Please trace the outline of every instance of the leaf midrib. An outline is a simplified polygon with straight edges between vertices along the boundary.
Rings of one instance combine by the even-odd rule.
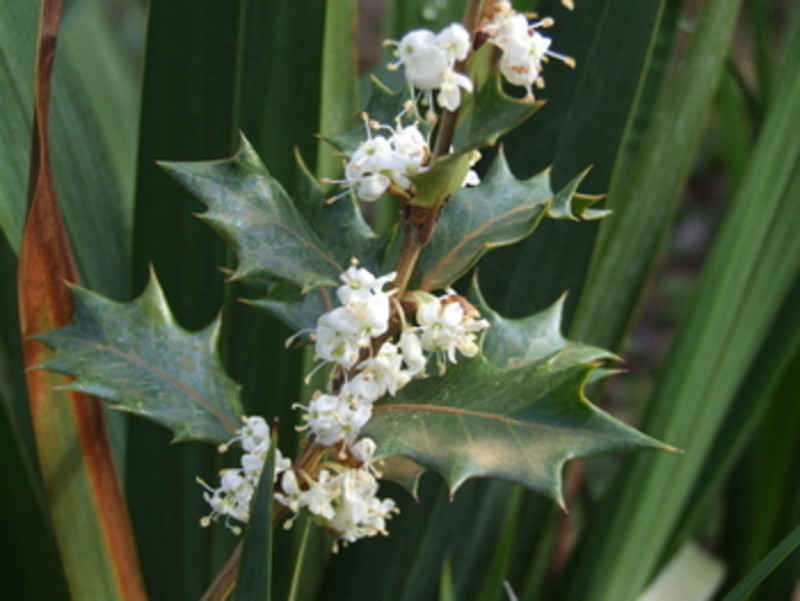
[[[233,434],[236,429],[236,425],[219,409],[193,389],[187,386],[171,375],[167,372],[140,358],[114,347],[84,339],[77,338],[76,342],[81,343],[87,347],[114,354],[155,374],[174,387],[192,399],[209,413],[213,415],[229,429]]]

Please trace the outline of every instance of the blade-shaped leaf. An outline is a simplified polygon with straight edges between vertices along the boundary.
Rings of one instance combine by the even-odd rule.
[[[146,595],[138,564],[130,521],[111,450],[102,405],[85,395],[58,389],[65,379],[56,374],[26,369],[26,379],[29,405],[45,492],[70,594],[73,598],[144,599]],[[43,331],[62,326],[69,321],[73,306],[65,282],[76,282],[78,277],[73,254],[64,225],[52,171],[49,126],[51,79],[62,12],[62,0],[47,0],[41,3],[40,22],[36,57],[33,129],[27,218],[23,231],[18,270],[19,316],[25,368],[31,368],[49,357],[49,351],[34,337]]]
[[[152,419],[173,430],[176,441],[199,439],[223,442],[230,439],[243,413],[239,399],[240,388],[226,373],[217,353],[220,321],[216,320],[201,332],[186,332],[174,321],[157,281],[153,278],[149,286],[139,298],[127,304],[118,303],[79,287],[72,288],[77,310],[73,321],[66,327],[43,334],[38,337],[54,349],[54,355],[38,367],[77,377],[66,388],[96,395],[112,402],[116,408]]]
[[[236,251],[240,263],[233,278],[264,284],[280,279],[294,282],[305,290],[320,285],[335,285],[342,268],[320,241],[299,213],[280,183],[270,175],[249,143],[243,137],[240,150],[229,160],[186,163],[170,162],[162,166],[181,183],[200,198],[210,208],[200,216],[212,225]]]
[[[241,564],[237,575],[236,598],[242,601],[254,600],[269,601],[273,598],[272,593],[273,519],[274,500],[275,446],[273,443],[269,449],[256,490],[251,502],[251,516],[243,538]]]
[[[490,249],[515,243],[530,235],[545,215],[560,218],[586,217],[587,203],[583,200],[573,206],[572,200],[583,173],[556,195],[550,187],[549,171],[545,171],[527,180],[519,180],[512,174],[503,154],[500,153],[480,186],[459,190],[445,207],[433,238],[423,251],[420,260],[422,276],[421,289],[428,290],[449,286],[476,263],[484,253]]]
[[[481,476],[502,478],[540,491],[562,504],[561,467],[570,458],[627,450],[666,447],[594,407],[583,396],[584,385],[595,365],[575,363],[554,370],[560,355],[556,353],[543,360],[512,369],[500,369],[482,358],[462,362],[450,368],[444,376],[411,383],[396,397],[376,404],[372,418],[362,432],[377,441],[380,456],[403,455],[442,474],[453,492],[468,478]]]

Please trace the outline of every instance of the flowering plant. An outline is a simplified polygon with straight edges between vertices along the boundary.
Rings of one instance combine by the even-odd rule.
[[[597,219],[607,212],[590,208],[600,197],[577,193],[580,175],[561,191],[551,191],[547,172],[521,182],[511,174],[500,152],[482,180],[476,170],[483,148],[532,115],[541,105],[534,102],[534,88],[544,88],[543,69],[549,57],[575,67],[573,60],[550,49],[552,41],[539,31],[554,24],[550,18],[531,21],[507,2],[497,2],[465,25],[453,24],[437,33],[419,28],[388,44],[397,59],[388,68],[403,71],[408,88],[395,93],[375,81],[371,99],[355,128],[329,139],[344,157],[344,178],[318,180],[304,170],[306,197],[292,200],[265,168],[245,139],[233,159],[197,163],[163,163],[165,169],[209,206],[202,217],[228,241],[239,259],[233,278],[253,284],[263,295],[248,302],[269,311],[298,332],[287,343],[312,342],[315,365],[306,378],[320,383],[298,407],[305,439],[294,461],[280,451],[266,417],[242,414],[238,388],[226,374],[215,351],[219,322],[199,333],[187,333],[173,322],[155,277],[141,298],[123,306],[76,287],[77,312],[73,324],[40,337],[56,351],[42,366],[77,377],[68,387],[109,399],[117,407],[155,420],[174,430],[177,440],[202,439],[243,449],[239,468],[223,468],[218,487],[200,480],[211,513],[199,520],[206,527],[221,517],[235,534],[251,520],[256,489],[274,485],[275,517],[289,527],[304,510],[334,535],[334,547],[388,532],[387,520],[398,512],[394,499],[379,496],[378,477],[398,481],[415,493],[419,477],[426,468],[442,473],[453,495],[466,479],[477,476],[502,478],[534,488],[562,503],[561,467],[569,458],[629,449],[665,447],[589,404],[582,395],[585,384],[612,373],[613,354],[564,339],[560,333],[561,300],[548,310],[521,320],[504,318],[487,307],[474,278],[469,299],[452,288],[486,251],[530,236],[542,219]],[[360,203],[387,202],[391,196],[400,199],[402,213],[396,230],[377,236],[361,214]],[[469,67],[477,51],[487,53],[495,66],[483,75]]]
[[[614,601],[677,596],[689,581],[706,597],[742,581],[725,599],[740,599],[800,541],[795,512],[796,432],[797,273],[800,266],[797,117],[800,34],[784,2],[751,3],[737,26],[738,0],[679,3],[597,0],[569,13],[569,2],[414,0],[384,2],[87,0],[61,7],[61,0],[4,3],[0,9],[0,97],[3,107],[0,172],[0,269],[18,285],[0,287],[7,327],[0,328],[0,472],[5,483],[0,597],[18,599],[199,599],[221,599],[235,586],[237,599],[413,601],[432,599]],[[596,409],[587,397],[687,453],[641,453],[574,462],[570,459],[624,448],[663,447]],[[798,579],[789,561],[764,583],[757,599],[788,599]],[[578,340],[624,353],[631,375],[602,379],[620,368],[616,355]],[[608,220],[585,191],[607,191]],[[675,211],[691,172],[686,211]],[[663,249],[665,270],[649,275]]]

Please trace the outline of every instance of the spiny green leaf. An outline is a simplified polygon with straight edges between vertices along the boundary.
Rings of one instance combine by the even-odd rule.
[[[451,284],[475,264],[486,251],[517,242],[530,235],[545,215],[558,219],[593,218],[595,213],[587,214],[585,202],[574,202],[577,187],[585,173],[578,176],[561,191],[554,193],[550,186],[549,170],[526,180],[518,180],[512,173],[501,151],[480,186],[460,189],[445,207],[433,238],[423,251],[420,260],[422,279],[421,288],[427,290],[445,287]]]
[[[364,220],[355,200],[351,195],[346,195],[331,204],[326,203],[327,196],[323,188],[310,172],[298,154],[299,174],[297,208],[330,254],[342,264],[348,264],[353,259],[357,259],[361,265],[376,273],[380,271],[381,256],[386,242],[385,238],[377,236]],[[319,316],[333,307],[332,288],[321,286],[304,294],[296,286],[283,282],[268,285],[264,297],[253,299],[244,299],[245,303],[267,311],[283,321],[287,326],[296,331],[313,328]]]
[[[374,272],[379,271],[380,257],[386,242],[383,238],[379,238],[365,221],[354,195],[346,194],[334,202],[330,203],[326,202],[330,196],[310,171],[298,154],[297,159],[299,164],[296,206],[302,215],[322,242],[325,249],[340,263],[347,266],[352,258],[357,258],[361,265]]]
[[[342,267],[324,246],[302,217],[281,185],[270,175],[249,143],[243,137],[241,147],[233,158],[227,160],[186,163],[168,162],[161,165],[182,184],[200,198],[210,208],[200,216],[216,229],[234,249],[240,263],[232,278],[263,285],[282,279],[296,284],[305,290],[321,285],[336,285]]]
[[[491,325],[483,340],[482,351],[488,360],[502,368],[518,367],[523,364],[541,360],[557,352],[557,363],[589,363],[607,361],[618,361],[619,357],[610,352],[600,348],[573,342],[563,336],[560,329],[566,295],[562,295],[556,302],[546,309],[528,317],[519,319],[507,319],[488,307],[475,280],[470,292],[480,313]],[[599,368],[591,374],[609,371]]]
[[[72,288],[76,306],[75,316],[68,326],[37,336],[54,350],[53,356],[38,367],[76,377],[66,388],[91,394],[112,401],[112,407],[149,418],[173,430],[177,441],[200,439],[222,442],[230,439],[243,413],[239,398],[240,388],[226,373],[218,355],[219,318],[200,332],[186,332],[175,322],[157,281],[154,276],[141,297],[124,305],[77,286]]]
[[[515,368],[501,369],[482,357],[463,361],[449,368],[445,375],[411,383],[394,398],[387,398],[375,405],[373,417],[361,432],[377,441],[380,456],[402,455],[443,474],[453,494],[468,478],[481,476],[505,479],[540,491],[562,504],[561,468],[570,458],[635,449],[665,449],[664,445],[640,433],[593,406],[583,397],[583,388],[595,365],[575,362],[565,365],[557,352],[544,359]]]
[[[380,472],[382,479],[388,480],[400,485],[410,492],[413,497],[418,500],[418,491],[420,478],[425,473],[426,468],[408,457],[401,455],[393,455],[380,460],[379,465]]]
[[[459,125],[454,142],[454,147],[457,152],[464,152],[490,145],[494,145],[500,136],[515,128],[530,117],[546,103],[542,101],[528,102],[512,97],[503,92],[500,72],[495,72],[491,78],[478,90],[471,105],[472,109],[465,112],[465,116]]]
[[[607,351],[570,342],[559,333],[563,298],[545,311],[521,320],[511,320],[501,317],[486,306],[475,286],[474,294],[482,312],[492,324],[484,344],[486,352],[471,360],[462,359],[443,376],[414,381],[393,398],[385,398],[375,405],[373,416],[362,432],[376,441],[381,457],[403,456],[412,462],[398,470],[389,464],[389,477],[407,486],[413,493],[420,474],[414,464],[434,469],[442,474],[453,492],[468,478],[479,476],[502,478],[540,491],[562,504],[560,469],[569,458],[634,449],[665,449],[669,447],[633,429],[593,406],[584,396],[584,386],[597,373],[603,373],[602,361],[617,358]],[[501,348],[500,340],[508,341],[508,348]]]

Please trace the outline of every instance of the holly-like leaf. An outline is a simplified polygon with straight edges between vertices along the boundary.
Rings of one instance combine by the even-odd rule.
[[[170,162],[160,164],[183,185],[197,196],[208,206],[208,211],[199,216],[219,232],[235,250],[239,263],[233,278],[248,281],[257,285],[266,285],[277,280],[291,281],[305,290],[321,285],[336,285],[342,267],[303,218],[279,182],[270,175],[247,140],[242,138],[241,148],[233,158],[225,160],[184,163]]]
[[[618,356],[601,348],[570,341],[563,336],[560,330],[566,294],[562,296],[548,308],[525,318],[511,319],[503,317],[488,306],[478,287],[476,277],[470,291],[471,300],[483,317],[491,324],[482,342],[482,352],[488,360],[499,367],[506,368],[516,367],[552,356],[554,368],[558,369],[561,364],[578,363],[590,363],[621,360]],[[590,373],[590,378],[596,374],[607,375],[616,371],[599,368]]]
[[[330,254],[342,265],[347,265],[354,259],[374,273],[380,273],[381,258],[387,241],[387,237],[378,237],[365,221],[352,195],[346,195],[331,203],[325,202],[329,197],[325,189],[311,173],[298,154],[299,174],[297,208]],[[303,293],[296,285],[287,282],[275,282],[262,291],[264,295],[253,299],[242,299],[245,303],[266,311],[283,321],[291,329],[299,331],[315,327],[317,319],[323,312],[330,311],[336,303],[333,289],[325,285]]]
[[[427,471],[425,467],[405,456],[401,455],[393,455],[381,459],[376,463],[382,479],[390,481],[400,485],[410,492],[414,499],[418,501],[418,491],[420,478]]]
[[[111,401],[112,407],[149,418],[173,430],[177,441],[196,439],[222,442],[231,439],[243,413],[240,401],[240,387],[226,373],[217,351],[220,322],[219,318],[202,331],[186,332],[174,320],[158,282],[154,276],[142,295],[129,303],[118,303],[80,287],[71,287],[77,310],[70,325],[36,336],[54,350],[53,355],[37,367],[76,377],[65,388],[91,394]]]
[[[423,250],[420,260],[421,290],[431,290],[449,286],[470,269],[490,249],[513,244],[529,236],[545,216],[558,219],[599,218],[607,212],[588,211],[588,206],[602,197],[579,195],[575,191],[587,172],[579,175],[556,194],[551,188],[549,169],[526,180],[518,180],[512,173],[501,150],[480,186],[460,189],[445,206],[433,237]]]
[[[361,433],[377,441],[380,456],[386,458],[386,476],[415,492],[421,466],[439,471],[445,478],[453,494],[466,479],[479,476],[505,479],[540,491],[562,504],[561,469],[570,458],[637,449],[675,450],[639,432],[592,405],[584,396],[585,383],[612,372],[602,364],[617,357],[607,351],[567,340],[560,332],[563,298],[544,311],[523,319],[507,319],[488,308],[474,285],[472,295],[483,316],[491,322],[479,357],[461,360],[442,376],[414,381],[401,390],[395,398],[385,397],[374,406],[373,416]]]
[[[446,375],[412,382],[393,398],[385,398],[374,406],[373,416],[361,433],[377,441],[380,456],[402,455],[444,475],[452,494],[470,477],[496,477],[536,489],[563,505],[561,473],[564,463],[570,458],[637,449],[664,449],[668,447],[628,426],[590,404],[584,397],[583,388],[595,365],[560,361],[560,351],[541,360],[514,368],[501,369],[482,357],[462,361],[448,369]]]
[[[310,171],[301,157],[297,154],[299,180],[296,205],[302,215],[322,242],[325,249],[342,265],[349,265],[351,259],[356,258],[360,264],[375,273],[379,270],[381,255],[386,242],[384,238],[378,237],[365,220],[353,194],[345,194],[334,202],[327,202],[330,196]]]
[[[522,239],[531,233],[542,218],[547,204],[553,195],[550,189],[548,173],[544,172],[526,181],[517,180],[511,173],[503,154],[499,153],[491,169],[479,187],[460,189],[444,208],[433,238],[423,250],[420,260],[420,270],[422,274],[421,289],[428,290],[449,286],[476,263],[483,254],[491,248],[507,245]]]
[[[471,104],[472,110],[466,111],[463,118],[460,122],[454,140],[454,147],[457,152],[464,152],[495,144],[500,136],[515,128],[530,117],[546,103],[542,101],[528,102],[508,96],[502,89],[502,79],[498,71],[492,75],[480,88]]]

